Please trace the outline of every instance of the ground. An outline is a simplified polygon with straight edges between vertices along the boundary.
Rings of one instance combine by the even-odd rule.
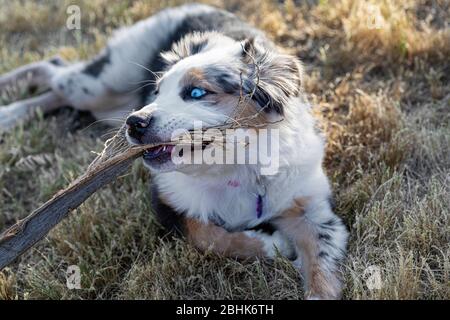
[[[304,86],[328,140],[325,167],[332,181],[338,213],[344,220],[350,232],[348,257],[343,268],[345,280],[344,299],[450,299],[450,229],[449,225],[450,131],[450,5],[448,0],[364,1],[349,0],[261,1],[213,1],[206,1],[227,9],[266,31],[279,45],[302,59],[305,67]],[[152,217],[148,190],[149,176],[138,160],[130,172],[94,195],[15,264],[0,273],[0,298],[89,299],[157,299],[254,298],[302,299],[301,278],[287,261],[281,257],[272,262],[239,262],[209,253],[199,253],[183,241],[166,238]],[[28,122],[0,139],[0,230],[4,229],[36,208],[83,171],[113,130],[85,115],[66,108],[60,112]],[[26,63],[59,54],[71,61],[91,57],[100,49],[113,29],[139,20],[164,7],[173,5],[182,1],[56,1],[44,0],[36,1],[0,0],[0,74]],[[81,30],[66,29],[67,7],[75,2],[81,9]],[[80,290],[68,290],[65,274],[68,265],[80,266],[82,277]],[[0,95],[0,106],[28,95],[19,88]],[[377,283],[377,270],[381,281]]]

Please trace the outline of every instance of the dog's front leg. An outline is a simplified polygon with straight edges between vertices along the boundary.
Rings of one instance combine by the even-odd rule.
[[[293,249],[290,243],[281,233],[277,232],[270,234],[250,230],[239,232],[230,232],[221,227],[217,226],[212,223],[204,223],[194,218],[184,218],[184,232],[186,237],[189,242],[202,251],[210,250],[215,253],[229,257],[241,259],[251,259],[260,258],[271,259],[275,258],[277,251],[282,255],[288,257],[292,257],[293,253]]]
[[[288,237],[294,242],[298,254],[301,260],[301,264],[300,269],[304,277],[305,285],[305,294],[308,299],[337,299],[341,297],[342,286],[340,274],[340,263],[345,256],[345,252],[348,233],[340,218],[335,215],[332,211],[328,200],[318,201],[311,201],[307,199],[296,199],[292,207],[274,220],[274,224]]]

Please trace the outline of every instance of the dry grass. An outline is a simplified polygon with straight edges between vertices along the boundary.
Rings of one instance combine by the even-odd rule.
[[[305,86],[329,140],[325,165],[335,187],[338,213],[343,216],[351,232],[348,257],[345,268],[346,280],[345,299],[450,299],[450,229],[449,225],[450,131],[450,62],[450,2],[445,0],[371,1],[342,0],[302,1],[217,1],[207,1],[228,9],[267,31],[280,46],[297,55],[305,62]],[[92,197],[15,265],[0,273],[0,299],[25,298],[159,298],[298,298],[302,296],[299,277],[286,260],[280,258],[272,264],[262,262],[246,263],[197,252],[182,241],[166,239],[150,213],[147,172],[137,162],[130,173]],[[89,117],[70,110],[65,110],[45,119],[40,118],[4,137],[0,144],[0,230],[23,217],[80,173],[94,157],[89,150],[99,150],[108,129],[98,123],[88,127]],[[58,53],[69,59],[83,59],[96,53],[113,29],[145,17],[162,7],[175,4],[182,1],[78,1],[83,14],[81,31],[65,30],[66,7],[55,1],[0,1],[0,72]],[[82,290],[68,290],[65,285],[65,269],[70,264],[77,264],[82,270]],[[369,290],[363,271],[370,265],[381,269],[382,288],[378,290]],[[19,91],[0,96],[0,104],[8,103],[13,97],[24,97],[28,93]]]

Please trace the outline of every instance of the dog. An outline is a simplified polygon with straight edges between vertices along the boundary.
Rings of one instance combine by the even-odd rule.
[[[290,258],[303,275],[306,299],[338,299],[342,293],[341,264],[345,256],[348,233],[341,219],[333,213],[330,186],[322,165],[325,142],[317,128],[302,87],[302,65],[296,57],[284,53],[259,30],[247,24],[231,13],[207,5],[191,4],[164,10],[132,26],[117,31],[104,50],[91,60],[69,65],[58,57],[24,66],[0,77],[0,89],[27,78],[27,84],[46,92],[35,97],[0,107],[0,129],[7,130],[33,114],[38,107],[46,113],[66,105],[89,111],[99,120],[126,119],[128,141],[135,145],[153,144],[143,155],[144,165],[150,169],[153,207],[159,222],[170,231],[181,234],[197,248],[240,259],[266,258],[271,259],[280,254]],[[279,165],[275,174],[262,175],[261,164],[176,164],[172,158],[176,145],[171,143],[176,130],[192,130],[194,121],[200,122],[208,129],[228,122],[243,96],[247,97],[245,104],[246,117],[252,119],[245,127],[260,132],[265,129],[277,130]],[[205,153],[211,148],[203,144],[198,152]]]

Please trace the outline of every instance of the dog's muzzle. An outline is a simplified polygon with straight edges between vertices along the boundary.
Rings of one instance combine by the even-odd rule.
[[[142,143],[142,138],[144,135],[152,120],[152,115],[149,113],[135,113],[131,115],[126,119],[127,128],[128,126],[127,132],[130,137]]]

